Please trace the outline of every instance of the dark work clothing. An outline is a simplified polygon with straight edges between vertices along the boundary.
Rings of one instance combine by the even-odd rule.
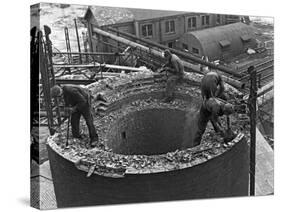
[[[213,97],[219,97],[223,99],[226,99],[224,92],[224,87],[223,82],[221,77],[218,73],[214,72],[209,72],[202,78],[201,85],[201,94],[204,101],[205,98],[205,100],[210,98]]]
[[[66,106],[76,107],[77,109],[84,105],[88,103],[89,99],[89,93],[84,89],[80,87],[76,86],[63,86],[62,88],[63,90],[65,105]]]
[[[178,75],[170,75],[172,76],[168,76],[166,88],[166,97],[171,98],[173,98],[176,85],[181,81],[182,77]]]
[[[184,67],[182,62],[179,57],[174,54],[172,54],[170,59],[167,62],[165,66],[166,67],[170,68],[173,75],[174,74],[179,75],[183,75],[184,71]]]
[[[176,55],[172,54],[171,58],[169,60],[165,66],[169,69],[168,74],[166,90],[166,97],[172,99],[173,97],[176,84],[180,82],[183,79],[184,69],[182,62]]]
[[[220,122],[218,121],[218,117],[224,115],[224,109],[225,103],[221,101],[217,98],[210,98],[202,103],[199,114],[199,117],[197,125],[198,128],[193,142],[195,146],[196,145],[199,145],[206,128],[209,121],[211,121],[215,131],[217,132],[221,132],[222,128],[221,130]]]
[[[79,138],[80,137],[80,133],[79,126],[81,115],[83,116],[86,122],[91,140],[97,140],[98,136],[94,125],[93,122],[93,116],[91,110],[90,94],[86,89],[76,86],[65,86],[61,89],[63,89],[63,93],[65,104],[66,106],[70,106],[74,108],[74,112],[71,115],[71,121],[72,131],[73,137]]]

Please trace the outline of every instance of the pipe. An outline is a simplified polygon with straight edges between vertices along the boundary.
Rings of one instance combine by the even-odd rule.
[[[268,101],[274,98],[274,92],[275,91],[271,90],[261,96],[258,97],[257,101],[257,105],[260,106],[261,106]]]
[[[120,31],[111,27],[108,27],[109,30],[126,36],[130,38],[138,40],[150,45],[152,45],[161,49],[168,49],[173,53],[177,54],[177,55],[189,60],[196,62],[203,65],[207,66],[211,68],[217,69],[221,71],[232,75],[237,77],[241,77],[241,74],[236,72],[229,68],[222,65],[217,65],[210,62],[208,62],[190,54],[183,52],[182,51],[167,47],[167,46],[160,44],[150,40],[144,39],[137,37],[136,36],[129,33],[123,32]]]
[[[263,88],[258,89],[257,95],[258,97],[263,95],[269,91],[273,89],[274,84],[272,80],[271,82],[262,87]]]
[[[273,90],[274,85],[273,81],[271,82],[259,89],[258,89],[257,93],[257,97],[259,97],[259,99],[260,99],[265,98],[261,96],[267,96],[267,92],[268,93]],[[245,100],[249,98],[249,94],[246,94],[244,98]],[[270,99],[272,95],[273,94],[269,94],[268,100],[269,99]]]
[[[65,55],[71,54],[78,55],[76,54],[81,55],[100,55],[115,56],[125,56],[125,54],[124,53],[120,53],[116,52],[118,53],[108,52],[70,52],[72,53],[68,52],[53,52],[53,55],[62,54],[67,54]]]
[[[136,48],[139,48],[152,54],[155,56],[162,58],[164,58],[162,51],[155,50],[140,44],[121,37],[117,36],[113,34],[94,27],[92,30],[93,32],[109,38],[114,40],[125,44]],[[204,71],[200,70],[200,66],[199,64],[197,65],[192,64],[185,61],[182,61],[185,68],[188,69],[189,72],[195,72],[201,74],[205,74],[209,71]],[[223,80],[227,83],[231,85],[236,88],[240,89],[244,87],[246,85],[245,84],[240,82],[240,81],[227,77],[228,76],[223,76]],[[201,58],[200,61],[202,61]],[[213,64],[212,64],[213,66],[215,65]]]

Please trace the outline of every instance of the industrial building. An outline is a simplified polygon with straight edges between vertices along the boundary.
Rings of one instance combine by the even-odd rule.
[[[171,48],[183,48],[182,44],[179,42],[181,37],[187,32],[209,28],[223,25],[234,22],[239,22],[240,20],[239,16],[230,19],[229,15],[202,13],[196,13],[177,11],[150,10],[146,9],[119,8],[111,7],[103,7],[96,6],[92,7],[89,7],[85,14],[84,19],[86,21],[87,27],[101,27],[99,28],[113,27],[121,31],[136,35],[138,37],[148,39],[167,46]],[[101,44],[97,45],[94,41],[89,47],[96,51],[113,51]],[[106,39],[103,41],[107,42]]]
[[[235,23],[217,27],[185,33],[185,35],[181,37],[181,41],[186,50],[194,54],[207,57],[212,61],[215,60],[222,60],[230,58],[236,56],[245,52],[249,48],[255,48],[257,45],[254,32],[251,26],[247,25],[243,23],[239,22],[240,23]]]

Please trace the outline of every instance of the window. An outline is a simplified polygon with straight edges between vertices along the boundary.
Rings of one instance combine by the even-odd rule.
[[[151,37],[153,34],[152,28],[152,24],[145,24],[147,25],[142,25],[142,33],[143,37]]]
[[[191,17],[189,18],[188,19],[188,28],[196,28],[197,23],[196,22],[196,17]]]
[[[199,54],[199,49],[193,47],[192,49],[192,53],[197,54]]]
[[[240,36],[241,40],[244,42],[249,42],[251,40],[251,36],[249,35],[242,35],[244,36]]]
[[[175,21],[173,20],[169,20],[171,21],[166,21],[165,24],[165,32],[167,33],[171,33],[175,32]]]
[[[219,42],[220,46],[223,48],[229,47],[231,43],[229,42],[231,41],[226,40],[222,40],[220,41]]]
[[[202,25],[203,26],[211,24],[210,23],[210,16],[203,16],[201,17]]]
[[[126,132],[124,131],[121,133],[122,139],[126,139]]]
[[[221,15],[217,15],[216,19],[216,23],[219,24],[221,23]]]
[[[210,16],[206,16],[206,25],[209,25],[210,23]]]
[[[173,42],[169,42],[168,45],[169,48],[173,48]]]
[[[188,50],[188,45],[184,43],[183,42],[182,47],[184,50]]]

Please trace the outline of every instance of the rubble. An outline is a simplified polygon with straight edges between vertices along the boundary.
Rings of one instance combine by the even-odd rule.
[[[125,75],[120,78],[108,79],[93,84],[88,87],[91,91],[94,94],[102,91],[106,96],[109,103],[108,110],[102,115],[95,116],[94,121],[99,137],[99,142],[98,146],[94,148],[90,148],[89,143],[89,138],[75,139],[71,137],[68,139],[69,145],[66,147],[66,123],[62,127],[61,133],[49,138],[48,142],[50,146],[62,155],[75,163],[77,168],[85,171],[87,176],[91,176],[93,173],[109,177],[122,177],[126,174],[135,173],[143,174],[160,172],[190,167],[215,157],[230,149],[234,145],[245,135],[240,132],[248,131],[248,125],[244,119],[244,129],[241,129],[241,121],[239,115],[233,115],[231,119],[232,130],[237,135],[235,139],[226,144],[220,136],[215,133],[211,125],[208,125],[200,146],[184,149],[178,149],[175,151],[157,155],[123,155],[112,152],[106,145],[108,139],[107,134],[118,119],[136,111],[154,108],[164,108],[175,109],[187,112],[191,107],[199,108],[200,104],[200,92],[198,87],[183,84],[178,86],[177,90],[179,97],[170,103],[164,103],[161,99],[161,92],[163,92],[165,87],[165,81],[157,83],[154,73],[144,73]],[[84,119],[81,124],[81,128],[85,133],[87,128]],[[222,119],[222,124],[226,127],[226,120]],[[142,88],[136,91],[136,87]],[[153,92],[159,95],[152,95]]]

